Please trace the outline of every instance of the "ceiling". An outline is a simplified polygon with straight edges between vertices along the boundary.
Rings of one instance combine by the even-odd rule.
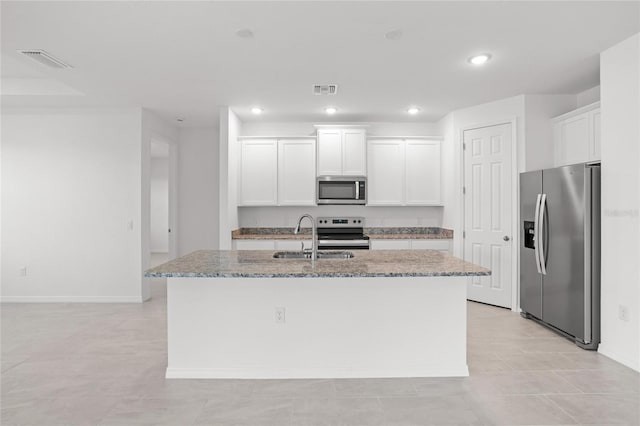
[[[1,72],[3,87],[2,106],[143,106],[168,119],[186,118],[179,126],[216,126],[219,106],[230,105],[244,121],[436,121],[451,110],[524,93],[577,93],[599,84],[599,52],[640,31],[640,2],[483,2],[265,2],[5,2],[1,2]],[[71,70],[48,69],[19,55],[16,49],[43,49],[74,66]],[[339,93],[333,97],[312,95],[314,83],[337,83]],[[480,52],[491,52],[493,59],[480,68],[469,65],[466,58]],[[235,35],[239,29],[250,29],[255,37],[242,38]],[[338,107],[338,113],[330,118],[323,111],[329,104]],[[385,32],[401,30],[400,39],[385,39]],[[261,116],[251,115],[250,108],[256,105],[265,109]],[[405,113],[410,105],[422,109],[415,117]],[[50,87],[46,90],[28,90],[30,83]]]

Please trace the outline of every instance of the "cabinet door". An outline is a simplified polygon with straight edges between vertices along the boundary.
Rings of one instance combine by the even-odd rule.
[[[591,111],[591,118],[590,122],[591,136],[590,141],[591,141],[589,153],[589,161],[597,161],[601,160],[601,125],[600,127],[601,116],[600,109]]]
[[[311,240],[286,239],[288,240],[275,240],[275,247],[277,250],[294,251],[300,251],[302,247],[301,248],[301,243],[304,242],[304,247],[307,249],[311,248]]]
[[[366,134],[364,129],[344,129],[342,132],[342,175],[359,176],[366,176]]]
[[[295,206],[316,205],[315,192],[315,180],[316,176],[315,169],[315,140],[278,140],[278,205]]]
[[[252,240],[248,239],[246,240],[233,240],[233,245],[235,250],[275,250],[275,240]]]
[[[404,183],[404,144],[402,140],[389,139],[391,140],[374,140],[368,142],[368,205],[403,205]]]
[[[376,250],[407,250],[411,248],[411,244],[410,240],[394,239],[381,239],[379,240],[371,240],[371,249]]]
[[[415,239],[411,241],[411,249],[423,249],[436,250],[445,253],[450,254],[451,252],[452,240],[448,239]]]
[[[340,129],[323,129],[318,131],[317,150],[317,176],[332,175],[342,175],[342,134]]]
[[[441,152],[440,141],[422,140],[407,140],[405,143],[405,200],[406,205],[442,205],[441,182]]]
[[[244,206],[277,205],[277,140],[273,139],[261,139],[259,140],[241,140],[239,199],[239,205]]]
[[[589,135],[590,131],[589,120],[589,113],[584,113],[560,122],[559,135],[559,139],[557,142],[559,165],[563,165],[574,164],[588,161],[589,157]]]

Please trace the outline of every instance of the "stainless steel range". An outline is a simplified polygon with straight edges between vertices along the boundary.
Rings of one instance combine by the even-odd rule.
[[[355,250],[362,249],[369,250],[369,237],[364,234],[365,219],[362,217],[319,217],[317,221],[318,249],[323,250],[339,249],[342,250],[346,249]]]

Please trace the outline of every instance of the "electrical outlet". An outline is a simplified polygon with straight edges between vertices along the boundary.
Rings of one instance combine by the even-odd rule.
[[[27,276],[27,267],[25,266],[21,268],[20,267],[19,275],[23,277]]]
[[[619,305],[619,319],[623,321],[628,322],[629,320],[629,316],[628,307],[623,305]]]
[[[276,307],[275,312],[275,319],[276,323],[285,323],[285,308],[283,307]]]

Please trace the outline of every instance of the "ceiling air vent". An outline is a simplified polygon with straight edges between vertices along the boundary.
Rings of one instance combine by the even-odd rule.
[[[326,85],[314,85],[313,88],[313,94],[316,95],[333,95],[337,94],[337,85],[335,84],[328,84]]]
[[[62,69],[67,68],[72,68],[72,66],[59,59],[55,57],[43,50],[39,50],[18,50],[18,52],[27,57],[35,61],[52,68]]]

